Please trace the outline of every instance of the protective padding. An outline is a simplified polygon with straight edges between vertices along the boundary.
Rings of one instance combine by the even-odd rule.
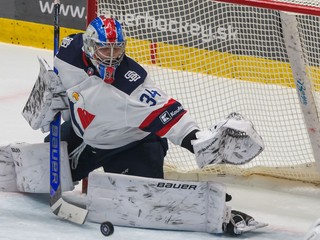
[[[95,172],[89,174],[88,189],[88,204],[87,208],[89,211],[88,220],[101,223],[105,221],[111,221],[114,225],[160,229],[182,230],[218,233],[222,233],[222,225],[225,214],[225,188],[222,184],[211,182],[203,182],[175,181],[159,179],[145,178],[125,175]]]
[[[16,181],[16,176],[14,164],[11,151],[10,145],[6,145],[4,146],[0,146],[0,191],[13,192],[18,191]]]
[[[69,108],[68,107],[65,90],[59,78],[55,72],[51,68],[46,61],[42,57],[38,57],[39,62],[40,66],[40,72],[22,112],[22,115],[34,130],[41,128],[42,132],[48,132],[50,123],[54,118],[58,111],[63,111],[63,116],[67,115],[65,110]]]
[[[11,145],[12,156],[14,161],[16,175],[17,177],[17,185],[18,191],[24,192],[39,193],[50,193],[50,144],[48,143],[31,144],[25,143],[18,143]],[[74,188],[72,180],[68,157],[67,148],[67,142],[61,142],[61,154],[60,152],[61,161],[60,170],[62,191],[66,191],[71,190]]]

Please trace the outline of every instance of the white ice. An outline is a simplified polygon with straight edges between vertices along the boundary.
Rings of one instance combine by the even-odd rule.
[[[311,190],[306,194],[298,194],[290,191],[297,186],[301,187],[301,183],[289,183],[287,191],[280,191],[274,186],[278,185],[278,181],[268,180],[272,183],[268,187],[254,186],[253,181],[247,182],[248,185],[227,183],[228,192],[234,197],[230,204],[234,209],[239,209],[252,215],[258,220],[269,223],[268,227],[243,235],[238,239],[279,239],[283,240],[290,239],[301,239],[315,220],[320,217],[320,207],[319,192]],[[1,63],[0,80],[0,109],[1,113],[0,124],[0,145],[16,142],[25,142],[32,143],[41,142],[45,135],[38,131],[32,130],[22,116],[21,112],[31,90],[39,70],[37,56],[43,56],[52,66],[52,51],[43,50],[0,43],[0,65]],[[49,206],[49,196],[45,194],[29,194],[0,192],[0,240],[18,240],[22,239],[35,240],[75,240],[104,239],[99,229],[99,225],[88,222],[80,226],[61,220],[51,213]],[[130,228],[116,226],[114,234],[108,239],[127,240],[143,240],[147,239],[158,240],[175,240],[186,239],[190,240],[223,239],[233,239],[235,238],[222,235],[213,235],[205,233],[155,230]]]

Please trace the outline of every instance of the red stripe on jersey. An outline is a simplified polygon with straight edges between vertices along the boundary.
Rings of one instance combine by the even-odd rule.
[[[163,112],[169,107],[175,103],[177,101],[171,98],[163,107],[158,109],[154,111],[146,117],[146,119],[140,124],[139,128],[142,129],[146,128],[148,126]]]
[[[156,133],[157,136],[161,137],[165,135],[181,118],[187,111],[185,110],[181,112],[178,116],[173,119],[160,130],[157,132]]]
[[[116,27],[114,20],[115,19],[102,17],[101,18],[104,24],[104,29],[106,34],[107,42],[115,42],[117,38],[117,34]]]

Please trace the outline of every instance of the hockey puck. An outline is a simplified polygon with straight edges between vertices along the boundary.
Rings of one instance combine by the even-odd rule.
[[[114,230],[114,227],[112,223],[108,221],[101,223],[100,228],[101,233],[105,236],[109,236],[113,234]]]

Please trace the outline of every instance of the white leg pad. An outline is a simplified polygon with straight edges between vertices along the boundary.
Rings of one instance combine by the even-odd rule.
[[[304,238],[304,240],[320,240],[320,218],[316,220],[311,227],[307,233]]]
[[[88,220],[101,223],[105,221],[111,221],[114,225],[124,226],[163,229],[195,231],[214,233],[221,233],[226,210],[225,199],[225,188],[222,184],[211,182],[202,182],[176,181],[137,177],[125,175],[95,172],[91,172],[89,176],[88,186],[87,207],[89,211]]]
[[[48,143],[31,144],[25,143],[19,143],[11,145],[12,156],[14,160],[16,176],[17,176],[17,185],[18,191],[24,192],[37,193],[50,193],[50,144]],[[71,174],[68,157],[67,148],[67,142],[61,142],[61,166],[60,170],[61,174],[61,181],[62,191],[73,190],[74,186],[72,181]]]
[[[16,176],[14,164],[12,155],[10,145],[5,145],[7,146],[0,146],[0,191],[13,192],[18,191],[16,181]]]

